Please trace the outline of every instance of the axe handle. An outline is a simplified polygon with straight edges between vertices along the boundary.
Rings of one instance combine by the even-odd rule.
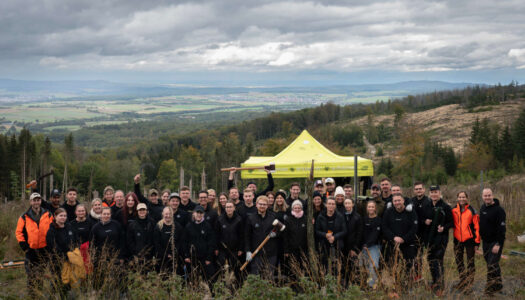
[[[270,238],[270,234],[268,234],[264,240],[262,242],[256,249],[252,254],[252,256],[251,260],[245,262],[241,268],[240,267],[240,271],[243,271],[251,261],[258,253],[269,240]],[[272,231],[273,233],[273,230]]]
[[[263,170],[266,168],[264,167],[241,167],[237,168],[222,168],[221,171],[228,171],[237,170],[235,171],[244,170]]]

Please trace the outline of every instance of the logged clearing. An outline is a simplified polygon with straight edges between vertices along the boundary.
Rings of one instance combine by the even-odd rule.
[[[469,139],[473,124],[478,117],[480,120],[487,118],[503,127],[510,124],[518,117],[521,110],[525,108],[525,99],[519,99],[492,106],[477,107],[471,112],[457,104],[448,105],[420,112],[406,114],[406,117],[409,122],[413,122],[420,128],[431,133],[434,140],[440,142],[444,145],[452,147],[455,152],[463,152],[464,146]],[[375,125],[382,123],[393,127],[394,115],[382,115],[373,117]],[[367,120],[366,116],[351,122],[360,126],[366,126]]]

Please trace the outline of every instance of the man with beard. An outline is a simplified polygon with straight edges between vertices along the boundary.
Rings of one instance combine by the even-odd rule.
[[[147,205],[150,217],[156,222],[160,221],[162,217],[162,212],[164,207],[159,199],[159,192],[155,189],[150,189],[148,193],[148,198],[145,198],[141,191],[140,186],[141,175],[137,174],[134,178],[134,191],[138,198],[141,203],[145,203]]]
[[[259,196],[264,195],[268,192],[273,190],[274,188],[274,183],[272,175],[270,170],[266,169],[264,170],[267,174],[268,186],[263,190],[259,192],[257,192],[257,186],[255,182],[251,181],[247,183],[246,189],[249,189],[253,191],[254,195],[254,199],[255,199]],[[234,179],[235,174],[236,172],[236,168],[232,167],[229,175],[227,188],[229,190],[235,186]],[[243,195],[241,194],[240,193],[239,198],[243,199]],[[229,199],[232,200],[234,199]]]

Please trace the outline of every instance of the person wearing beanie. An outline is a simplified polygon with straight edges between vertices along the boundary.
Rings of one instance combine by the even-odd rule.
[[[338,212],[342,214],[346,213],[345,212],[344,202],[345,200],[345,194],[344,190],[341,186],[337,186],[334,193],[334,197],[336,201],[336,207]]]

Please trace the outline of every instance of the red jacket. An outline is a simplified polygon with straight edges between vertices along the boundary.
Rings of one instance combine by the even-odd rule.
[[[481,244],[480,243],[479,224],[479,216],[476,212],[474,208],[467,204],[462,213],[459,203],[452,209],[452,213],[454,222],[454,237],[460,242],[464,242],[472,238],[477,245]]]

